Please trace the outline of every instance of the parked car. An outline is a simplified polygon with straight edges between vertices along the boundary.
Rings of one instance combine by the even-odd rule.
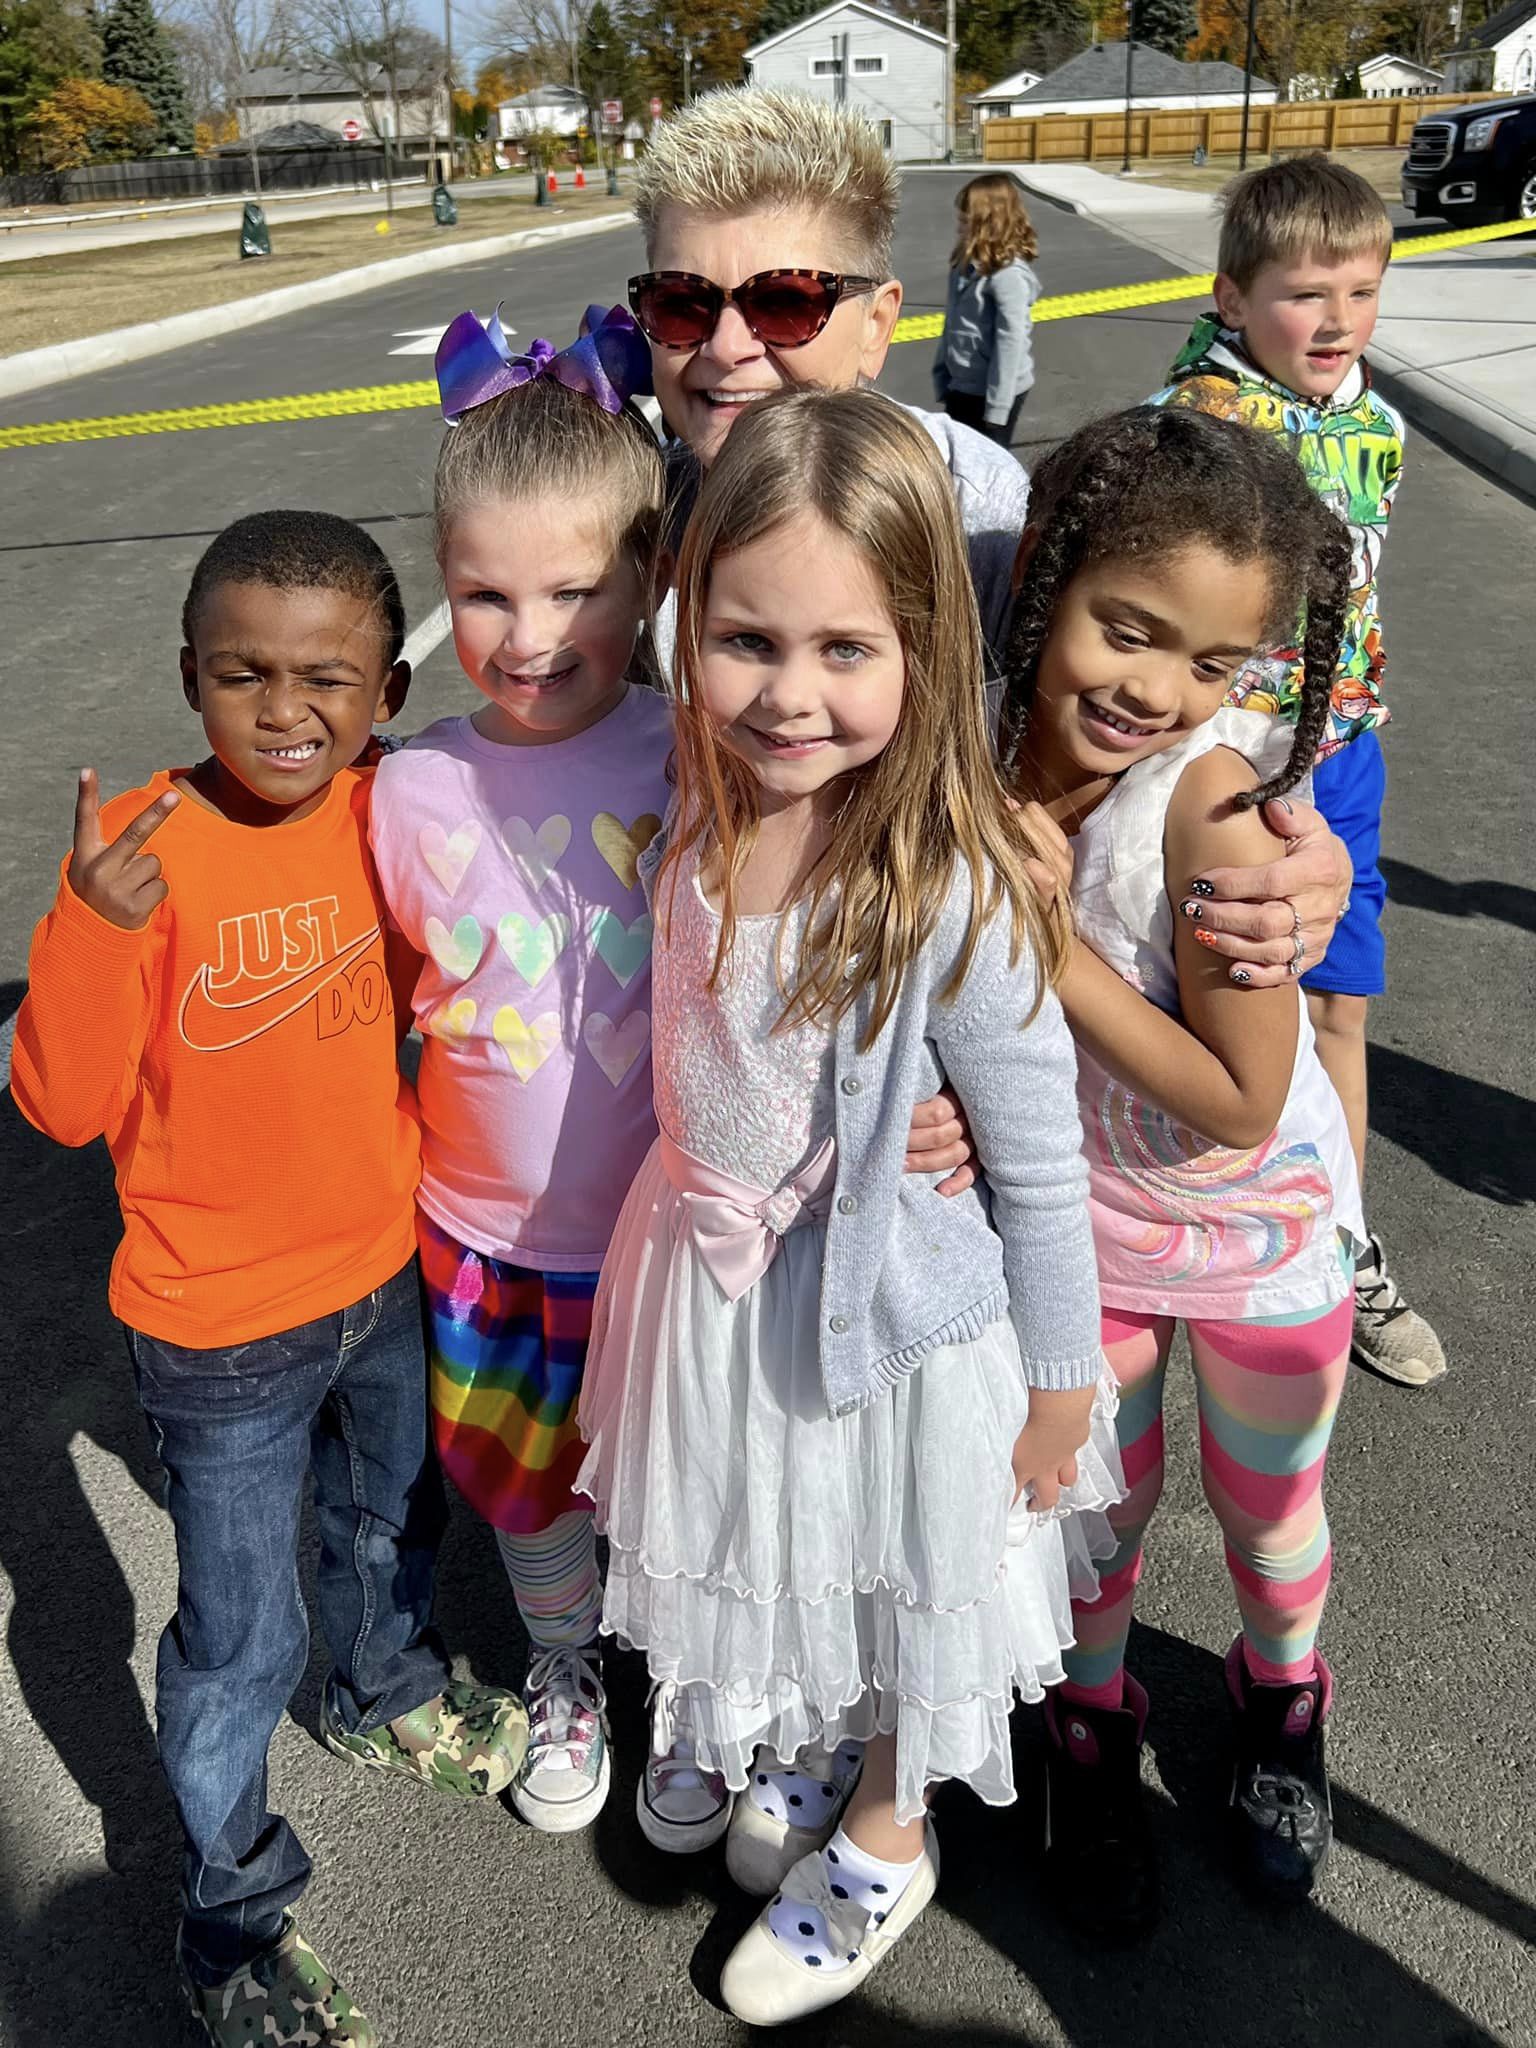
[[[1415,125],[1401,176],[1402,202],[1417,215],[1437,216],[1460,224],[1536,218],[1536,94],[1488,101],[1425,118]]]

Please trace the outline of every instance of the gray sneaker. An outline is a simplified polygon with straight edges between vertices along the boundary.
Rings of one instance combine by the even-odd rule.
[[[1405,1386],[1422,1388],[1445,1374],[1447,1367],[1441,1343],[1428,1322],[1405,1302],[1387,1267],[1380,1242],[1372,1235],[1368,1252],[1356,1267],[1352,1351],[1354,1361],[1386,1379]]]
[[[512,1791],[513,1806],[528,1824],[540,1832],[563,1834],[582,1830],[594,1820],[608,1798],[611,1770],[607,1745],[606,1702],[598,1643],[577,1647],[556,1647],[538,1654],[529,1667],[523,1690],[530,1725],[527,1754]]]

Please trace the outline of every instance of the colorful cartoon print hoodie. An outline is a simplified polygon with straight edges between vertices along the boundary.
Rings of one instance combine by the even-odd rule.
[[[1215,313],[1201,316],[1172,367],[1168,385],[1152,397],[1151,404],[1188,406],[1286,437],[1313,488],[1348,526],[1355,546],[1351,590],[1333,692],[1330,727],[1319,750],[1319,758],[1337,751],[1368,729],[1386,724],[1389,714],[1380,694],[1384,667],[1376,578],[1390,511],[1402,472],[1404,427],[1400,416],[1372,389],[1368,367],[1362,358],[1330,399],[1304,398],[1272,379],[1247,355],[1241,335],[1222,327]],[[1295,720],[1299,706],[1303,659],[1297,644],[1253,660],[1237,675],[1228,701]]]

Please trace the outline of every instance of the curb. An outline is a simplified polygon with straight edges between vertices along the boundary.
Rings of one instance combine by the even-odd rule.
[[[358,267],[321,278],[155,321],[146,322],[75,341],[0,357],[0,397],[14,396],[134,361],[426,273],[470,265],[552,241],[579,238],[629,222],[634,216],[627,211],[447,245]]]
[[[1421,368],[1374,344],[1368,353],[1375,387],[1417,425],[1466,458],[1499,483],[1536,502],[1536,433],[1515,418],[1443,382],[1434,370]]]

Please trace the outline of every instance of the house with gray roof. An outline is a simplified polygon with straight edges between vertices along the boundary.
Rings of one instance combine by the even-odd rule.
[[[1123,110],[1126,103],[1126,44],[1123,40],[1097,43],[1073,56],[1027,91],[1010,96],[1010,111],[1017,116],[1107,113]],[[1173,57],[1153,46],[1137,41],[1132,50],[1131,105],[1138,110],[1207,108],[1241,106],[1243,98],[1242,68],[1219,60],[1184,61]],[[1278,98],[1275,84],[1254,76],[1251,92],[1252,104],[1271,104]]]
[[[871,122],[885,148],[900,161],[931,161],[943,158],[946,144],[945,100],[946,46],[944,37],[930,28],[864,0],[836,0],[749,46],[742,55],[747,78],[752,85],[790,90],[853,107]]]
[[[257,68],[242,75],[235,84],[234,105],[241,138],[264,137],[269,130],[305,122],[344,139],[348,121],[357,123],[360,141],[371,142],[386,134],[408,142],[448,134],[447,88],[441,73],[398,72],[393,96],[385,68],[374,64],[358,79],[338,70],[308,70],[280,65]]]
[[[1465,36],[1461,44],[1441,58],[1445,71],[1446,91],[1487,90],[1518,96],[1536,91],[1536,0],[1512,0]]]

